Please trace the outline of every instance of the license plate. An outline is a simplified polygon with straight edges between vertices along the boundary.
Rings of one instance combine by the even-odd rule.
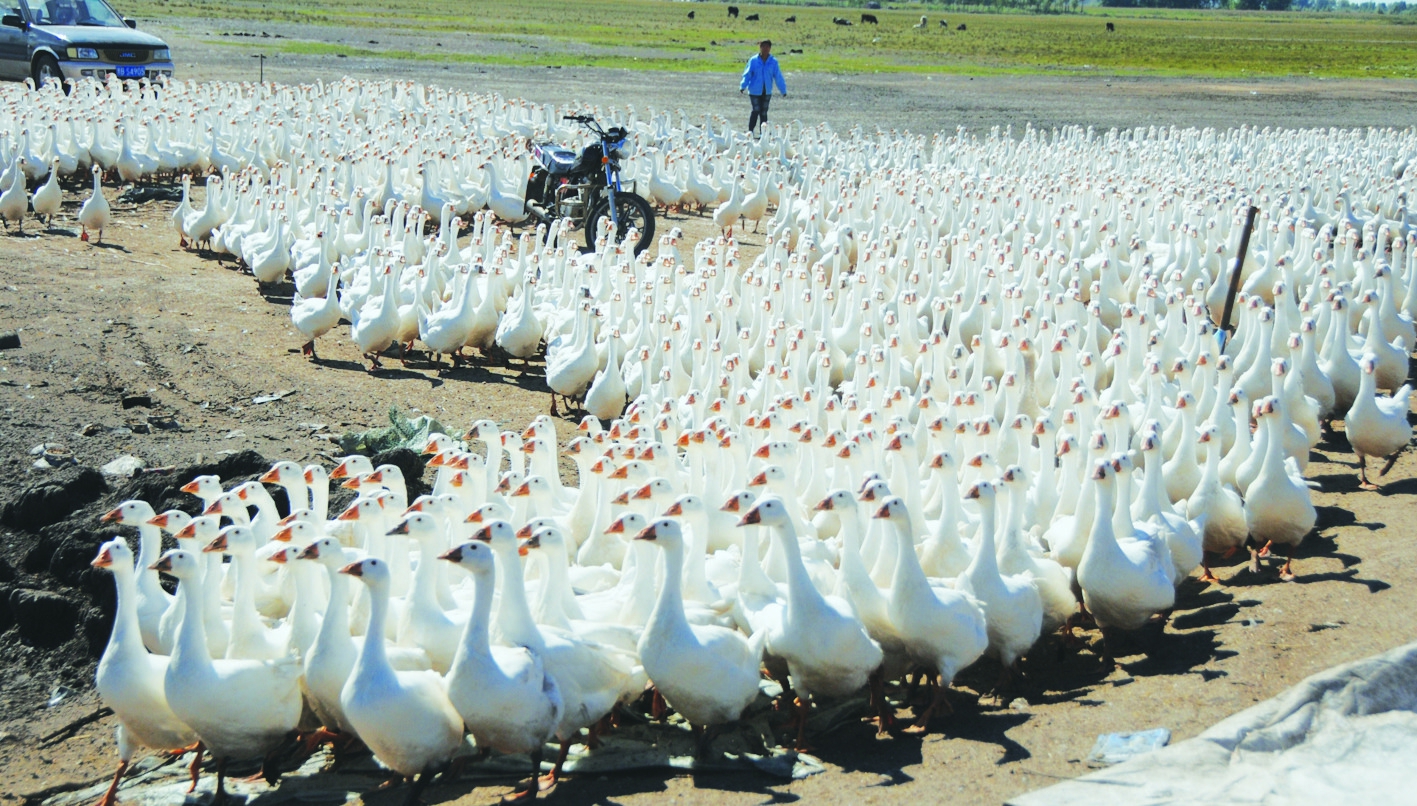
[[[145,68],[141,66],[116,66],[116,73],[119,78],[143,78],[146,72]]]

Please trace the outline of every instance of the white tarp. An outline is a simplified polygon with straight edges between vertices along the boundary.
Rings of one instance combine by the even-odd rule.
[[[1324,806],[1417,803],[1417,650],[1417,642],[1376,656],[1320,672],[1281,694],[1226,719],[1196,737],[1086,776],[1010,799],[1009,806],[1141,806],[1151,804],[1320,804]]]

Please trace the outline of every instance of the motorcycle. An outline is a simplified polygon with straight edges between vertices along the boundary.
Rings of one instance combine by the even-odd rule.
[[[620,161],[626,157],[628,133],[622,127],[602,128],[591,115],[569,115],[562,118],[580,124],[596,136],[597,141],[586,146],[580,153],[553,143],[534,144],[531,148],[535,163],[528,180],[525,195],[525,209],[530,218],[549,225],[560,219],[567,218],[579,223],[585,231],[587,249],[594,249],[598,222],[608,216],[613,224],[613,240],[620,242],[633,226],[640,235],[634,246],[634,253],[639,254],[653,242],[655,227],[654,211],[649,202],[636,193],[635,183],[631,182],[627,191],[620,181]]]

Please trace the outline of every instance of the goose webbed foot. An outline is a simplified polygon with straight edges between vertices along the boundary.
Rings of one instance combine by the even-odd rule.
[[[193,759],[189,766],[190,785],[187,791],[189,793],[194,792],[197,787],[200,777],[202,760],[205,747],[200,741],[191,748],[194,754]]]
[[[571,739],[561,740],[557,759],[550,774],[538,778],[538,788],[540,792],[549,792],[558,784],[563,772],[563,768],[571,746]]]
[[[1257,557],[1264,558],[1271,556],[1272,540],[1265,543],[1256,553]]]
[[[806,729],[808,717],[811,711],[811,704],[800,697],[794,698],[795,714],[789,725],[795,723],[797,734],[793,749],[797,752],[811,752],[814,748],[806,741]]]
[[[1212,584],[1219,584],[1220,580],[1214,574],[1210,567],[1208,559],[1203,558],[1201,565],[1202,573],[1198,578],[1199,581]]]
[[[952,713],[953,709],[946,698],[946,687],[942,681],[937,682],[934,674],[926,673],[926,681],[931,693],[931,701],[917,716],[915,722],[904,730],[905,733],[918,735],[927,733],[929,729],[929,721],[935,714],[943,709],[945,713]]]
[[[1286,552],[1286,561],[1280,571],[1279,577],[1282,581],[1291,582],[1295,580],[1295,576],[1292,570],[1292,558],[1293,546],[1290,546]]]
[[[121,760],[118,768],[109,787],[96,806],[113,806],[117,803],[116,794],[121,780],[129,765],[128,760]]]
[[[1258,574],[1260,572],[1259,553],[1252,545],[1249,549],[1250,556],[1249,571],[1254,574]]]
[[[515,803],[534,800],[542,789],[542,783],[540,777],[540,769],[542,761],[543,749],[539,747],[530,754],[532,765],[532,775],[529,780],[522,782],[513,793],[506,795],[501,799],[501,803]]]
[[[403,802],[403,806],[416,806],[422,803],[421,796],[422,793],[436,773],[430,768],[425,768],[414,780],[406,797]]]
[[[383,368],[383,366],[379,359],[380,359],[380,352],[376,352],[369,354],[365,354],[365,358],[370,361],[370,366],[368,370],[370,372]]]
[[[876,725],[878,737],[886,735],[895,730],[895,719],[893,709],[886,696],[884,686],[884,679],[879,668],[869,677],[871,704],[875,715],[865,720]]]
[[[670,710],[667,702],[656,687],[652,691],[650,712],[653,720],[659,722],[664,722],[667,717]]]
[[[307,357],[313,360],[317,358],[315,351],[315,344],[314,340],[312,340],[302,345],[301,350],[302,357]]]
[[[1375,491],[1380,488],[1368,480],[1366,473],[1366,458],[1363,454],[1358,453],[1359,478],[1360,482],[1359,487],[1364,490],[1371,491]]]

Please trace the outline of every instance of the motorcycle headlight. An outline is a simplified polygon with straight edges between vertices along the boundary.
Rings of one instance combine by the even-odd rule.
[[[84,47],[68,48],[68,54],[71,58],[83,60],[95,60],[99,59],[97,49]]]
[[[169,48],[158,48],[153,51],[152,58],[157,61],[168,61],[171,57]]]

